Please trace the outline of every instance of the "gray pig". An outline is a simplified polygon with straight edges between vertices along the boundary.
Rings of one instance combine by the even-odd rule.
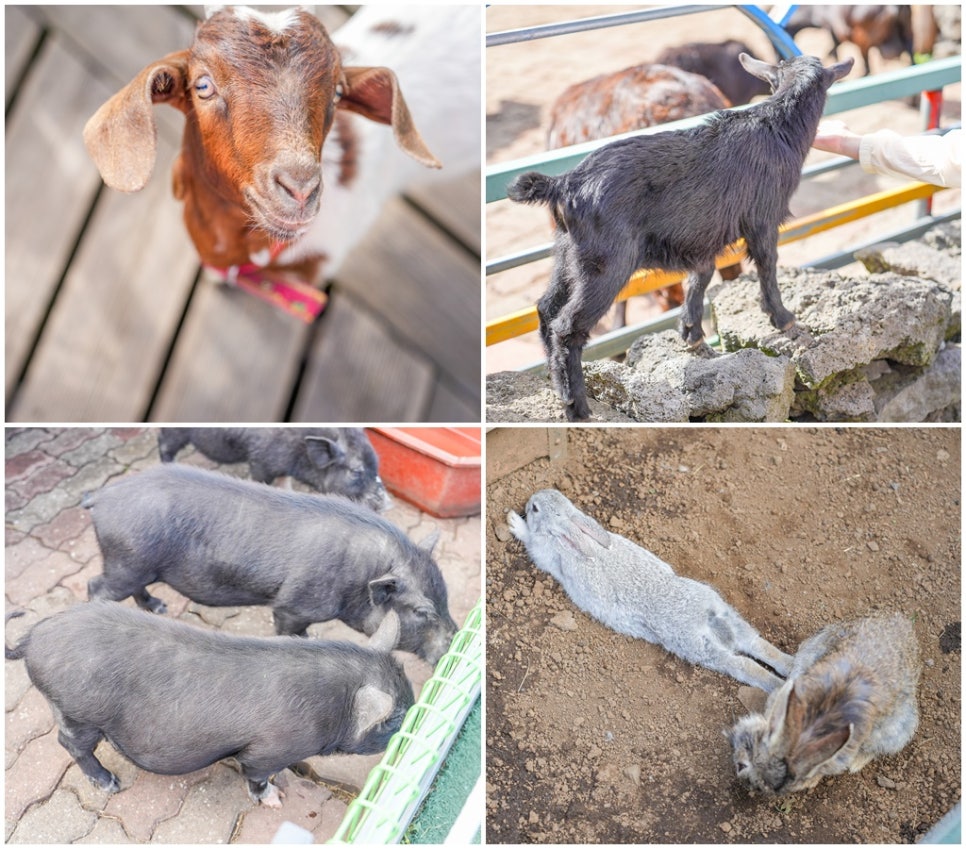
[[[362,428],[162,428],[157,436],[161,462],[172,462],[180,450],[190,443],[206,456],[219,463],[248,462],[251,477],[257,481],[271,484],[277,477],[290,476],[321,492],[343,495],[379,511],[389,509],[391,501],[378,473],[378,458]]]
[[[94,785],[111,793],[120,789],[119,780],[95,758],[94,749],[104,737],[142,770],[173,776],[195,771],[230,756],[238,761],[252,800],[279,808],[278,790],[269,780],[276,772],[309,756],[335,754],[372,754],[384,750],[415,698],[399,663],[390,655],[396,622],[390,615],[366,648],[347,643],[312,640],[243,637],[206,630],[106,601],[75,605],[38,623],[14,649],[6,648],[6,659],[25,659],[29,678],[49,703],[59,727],[59,740]]]
[[[439,532],[415,545],[400,529],[368,509],[343,498],[288,491],[188,466],[169,464],[131,475],[86,497],[104,561],[103,574],[88,581],[88,597],[120,601],[131,595],[142,608],[163,614],[165,605],[147,592],[147,585],[161,580],[194,601],[211,606],[266,605],[272,607],[277,634],[305,635],[309,624],[336,619],[363,633],[373,634],[390,608],[400,617],[400,649],[413,652],[434,665],[446,650],[457,628],[447,607],[447,588],[432,554]]]

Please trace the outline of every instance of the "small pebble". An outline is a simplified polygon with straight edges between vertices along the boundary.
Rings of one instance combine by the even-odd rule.
[[[550,620],[550,624],[564,631],[576,631],[578,626],[573,614],[567,611],[558,614]]]
[[[882,775],[878,775],[876,780],[878,785],[886,789],[896,789],[896,783],[887,777]]]
[[[502,542],[507,542],[513,537],[507,524],[503,523],[500,523],[495,526],[494,532],[498,540]]]
[[[718,828],[725,833],[730,833],[732,829],[731,823],[727,821],[718,824]]]

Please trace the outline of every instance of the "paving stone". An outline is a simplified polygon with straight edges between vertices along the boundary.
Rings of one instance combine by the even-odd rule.
[[[65,577],[61,582],[61,586],[69,590],[78,601],[83,602],[88,601],[87,585],[90,579],[102,573],[102,565],[99,559],[85,565],[84,568],[70,576]]]
[[[75,475],[64,483],[63,492],[69,496],[71,505],[82,505],[85,495],[95,492],[106,484],[109,480],[122,472],[123,468],[119,463],[113,460],[104,459],[102,462],[85,464]]]
[[[149,842],[158,824],[177,815],[191,784],[187,778],[182,776],[162,776],[139,770],[134,782],[111,797],[104,810],[112,816],[118,817],[133,840],[140,842]]]
[[[47,429],[39,428],[6,428],[5,433],[5,457],[10,458],[19,454],[31,451],[49,442],[52,438],[51,434]]]
[[[82,808],[76,796],[68,790],[59,789],[52,794],[49,799],[28,810],[20,820],[10,839],[10,843],[50,843],[67,844],[87,834],[96,823],[97,815]]]
[[[103,812],[112,796],[109,792],[93,784],[74,761],[68,769],[60,783],[61,788],[70,790],[79,800],[83,808],[96,812]],[[103,756],[105,743],[102,742],[95,750],[99,759]]]
[[[52,552],[41,544],[39,540],[29,536],[25,536],[14,545],[6,546],[4,560],[5,580],[8,581],[20,575],[29,567],[36,562],[49,556]]]
[[[306,779],[300,778],[286,770],[277,777],[275,781],[283,795],[281,809],[273,809],[261,804],[244,814],[241,824],[232,842],[246,844],[269,844],[283,821],[289,821],[300,827],[310,831],[317,826],[323,805],[332,798],[332,794],[327,790]]]
[[[348,807],[344,801],[331,797],[323,806],[319,816],[312,831],[317,837],[317,842],[323,843],[328,842],[338,829],[345,817]]]
[[[94,532],[93,525],[89,522],[87,527],[81,535],[65,543],[62,547],[78,563],[88,564],[95,560],[100,564],[101,560],[100,549]]]
[[[8,765],[23,751],[30,741],[47,733],[54,727],[54,719],[47,701],[37,689],[31,686],[17,703],[14,708],[6,713],[5,732],[5,742],[8,758]]]
[[[127,468],[139,462],[158,459],[156,430],[141,429],[128,438],[120,437],[124,440],[111,451],[111,455],[122,467]]]
[[[5,706],[7,713],[14,709],[26,695],[32,686],[26,671],[25,664],[21,661],[12,661],[5,664],[4,680],[5,696]],[[13,645],[18,641],[9,634],[7,636],[8,644]],[[8,768],[13,760],[8,758],[7,764]]]
[[[58,457],[76,450],[86,442],[96,438],[105,432],[102,428],[71,427],[60,429],[50,429],[51,439],[43,443],[44,450],[52,456]]]
[[[18,821],[30,805],[50,797],[63,775],[73,760],[57,740],[57,732],[53,730],[29,742],[20,756],[5,773],[5,817]]]
[[[49,492],[58,486],[62,486],[64,481],[76,474],[77,469],[59,459],[48,458],[48,462],[44,465],[33,470],[31,474],[12,484],[12,488],[22,493],[30,500],[40,494]]]
[[[17,529],[28,533],[35,527],[52,521],[61,510],[79,504],[79,498],[62,488],[58,488],[33,498],[21,509],[8,512],[7,517],[7,522]]]
[[[65,552],[43,549],[48,553],[20,570],[20,574],[6,580],[6,596],[14,605],[26,605],[33,599],[50,591],[59,584],[62,579],[81,570],[84,565],[76,562]]]
[[[8,515],[13,512],[20,510],[25,507],[29,500],[26,496],[11,488],[5,489],[5,510]],[[8,524],[8,531],[11,529]]]
[[[43,542],[48,548],[55,549],[69,550],[69,543],[83,534],[91,525],[90,511],[80,506],[64,509],[49,523],[34,528],[31,534]]]
[[[5,480],[8,487],[13,483],[29,477],[43,467],[54,462],[50,455],[39,449],[35,449],[12,455],[8,453],[5,463]]]
[[[206,776],[189,789],[177,817],[164,821],[155,830],[152,841],[162,843],[223,843],[228,841],[239,815],[243,812],[251,810],[253,804],[248,796],[244,781],[239,773],[220,763],[205,770]]]
[[[128,835],[120,821],[112,817],[100,815],[93,829],[86,835],[74,842],[81,844],[128,844],[133,842],[132,838]]]
[[[94,462],[100,462],[104,460],[110,451],[122,444],[121,440],[116,436],[108,431],[104,431],[94,438],[84,442],[74,449],[66,452],[61,455],[64,460],[79,468]]]

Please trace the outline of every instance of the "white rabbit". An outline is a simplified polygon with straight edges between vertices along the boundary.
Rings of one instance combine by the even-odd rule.
[[[770,692],[781,686],[793,659],[767,642],[709,585],[676,575],[669,565],[638,545],[605,529],[594,520],[580,511],[557,490],[541,490],[528,500],[525,520],[512,511],[507,515],[511,532],[523,543],[535,566],[556,578],[576,606],[616,631],[657,644],[685,660],[730,675],[740,681]],[[764,662],[779,675],[774,674],[755,660]]]
[[[900,751],[912,738],[918,725],[917,686],[920,670],[916,638],[909,620],[899,614],[881,615],[828,626],[802,644],[794,659],[788,681],[769,696],[764,713],[743,717],[728,733],[738,777],[751,791],[769,795],[782,795],[814,787],[823,776],[858,771],[874,758]]]

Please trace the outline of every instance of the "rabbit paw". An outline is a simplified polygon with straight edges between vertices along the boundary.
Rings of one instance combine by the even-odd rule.
[[[525,520],[514,511],[509,511],[507,517],[507,521],[512,534],[518,539],[522,541],[527,537],[528,530]]]

